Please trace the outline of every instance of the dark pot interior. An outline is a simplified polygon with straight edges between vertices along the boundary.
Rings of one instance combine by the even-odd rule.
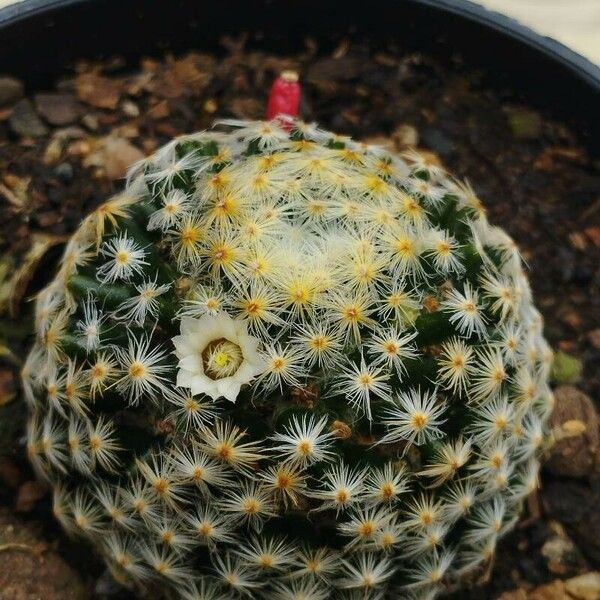
[[[369,2],[368,9],[361,3],[344,3],[310,0],[290,0],[284,4],[268,0],[251,1],[229,0],[207,3],[190,0],[111,0],[29,0],[0,11],[0,71],[16,74],[32,86],[43,86],[67,64],[78,58],[105,56],[118,53],[130,58],[172,50],[214,49],[221,35],[250,31],[263,49],[291,52],[303,46],[306,35],[318,37],[322,52],[334,48],[340,37],[367,38],[373,45],[393,38],[404,51],[424,51],[443,62],[459,56],[469,67],[482,68],[491,85],[551,111],[574,125],[590,144],[597,148],[600,117],[597,107],[600,99],[600,69],[560,44],[537,34],[513,21],[463,0],[408,0],[402,3],[379,0]]]

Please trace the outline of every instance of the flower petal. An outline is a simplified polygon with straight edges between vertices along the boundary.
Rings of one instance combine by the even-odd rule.
[[[231,402],[235,402],[241,388],[241,384],[236,381],[232,378],[226,378],[216,382],[218,391],[220,395],[224,397]]]

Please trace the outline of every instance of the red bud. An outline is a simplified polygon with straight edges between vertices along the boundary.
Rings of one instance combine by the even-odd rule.
[[[301,91],[301,87],[298,81],[298,74],[293,71],[284,71],[273,83],[270,93],[267,109],[267,119],[270,120],[282,115],[297,117],[299,116],[299,111]]]

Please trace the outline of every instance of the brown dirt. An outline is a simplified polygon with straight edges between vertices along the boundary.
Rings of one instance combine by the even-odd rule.
[[[83,600],[86,596],[86,592],[76,572],[52,549],[52,545],[30,526],[17,519],[6,509],[0,507],[0,600]]]

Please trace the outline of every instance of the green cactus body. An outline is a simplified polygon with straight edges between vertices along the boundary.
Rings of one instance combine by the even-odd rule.
[[[225,122],[217,129],[178,138],[132,169],[126,189],[87,217],[68,244],[58,275],[36,300],[36,341],[23,371],[24,390],[31,409],[27,449],[36,471],[54,487],[54,512],[65,528],[94,542],[117,577],[138,586],[159,585],[173,598],[210,600],[243,596],[268,599],[433,598],[489,564],[498,539],[515,524],[524,498],[536,487],[539,455],[553,399],[547,381],[551,357],[516,246],[503,231],[488,224],[483,207],[470,188],[413,154],[405,159],[296,121],[292,122]]]

